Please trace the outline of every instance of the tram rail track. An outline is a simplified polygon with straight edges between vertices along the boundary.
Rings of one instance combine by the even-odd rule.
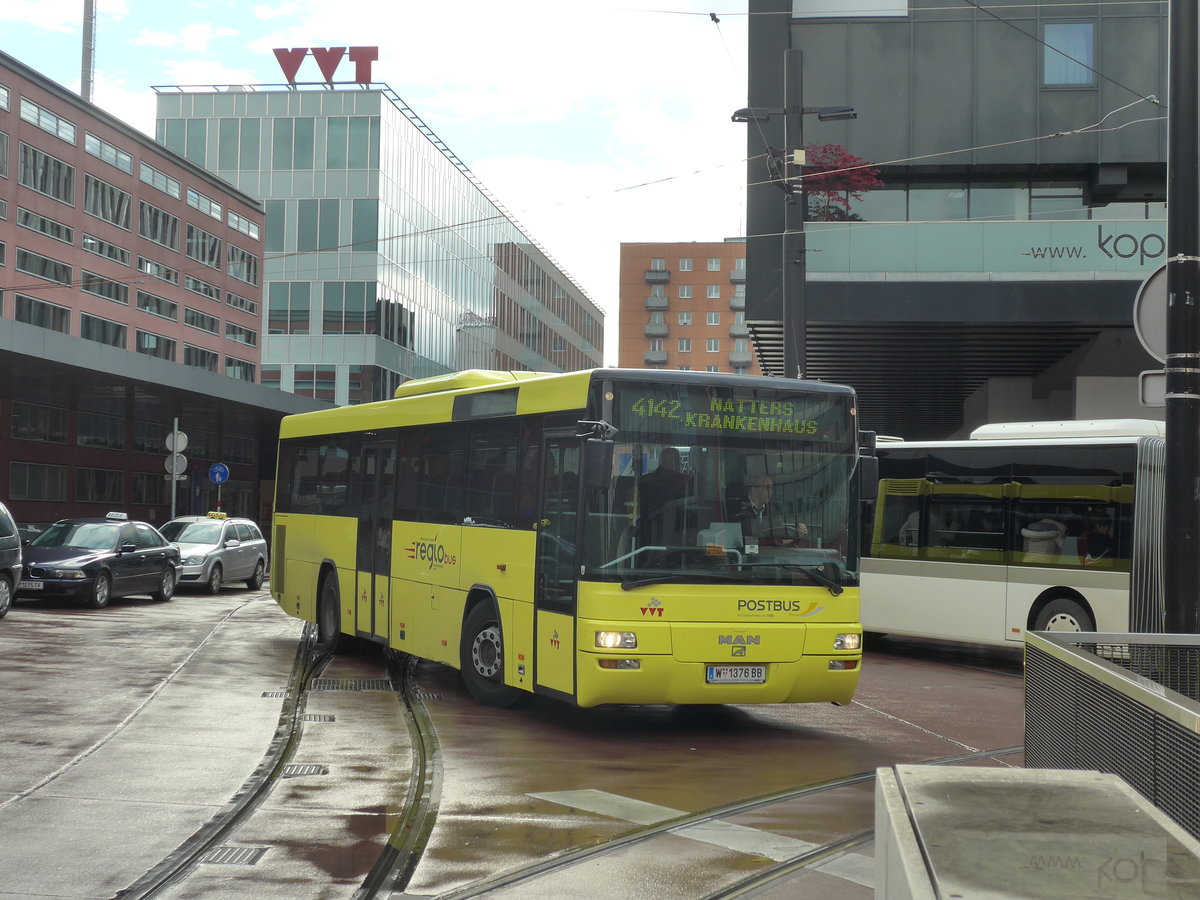
[[[118,894],[112,900],[152,900],[185,880],[210,852],[235,835],[279,783],[303,738],[305,707],[313,685],[333,656],[316,642],[316,627],[308,624],[302,635],[284,696],[276,732],[259,766],[224,808],[175,851]],[[382,851],[353,895],[353,900],[372,900],[404,887],[417,866],[436,819],[440,774],[436,734],[414,687],[412,659],[390,652],[386,663],[390,681],[399,698],[412,745],[410,787],[396,823]]]
[[[433,900],[475,900],[503,891],[509,891],[558,871],[651,841],[664,835],[782,803],[875,780],[877,774],[873,770],[813,784],[787,789],[673,818],[608,839],[562,852],[555,856],[507,871],[437,895]],[[867,829],[817,846],[706,896],[704,900],[747,897],[803,870],[871,842],[875,829]],[[1024,752],[1023,744],[923,761],[924,765],[953,765]]]

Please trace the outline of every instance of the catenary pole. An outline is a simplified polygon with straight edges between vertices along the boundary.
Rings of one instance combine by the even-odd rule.
[[[1185,634],[1197,634],[1200,597],[1200,373],[1200,153],[1200,136],[1197,132],[1199,88],[1197,62],[1198,25],[1197,0],[1169,0],[1167,214],[1167,348],[1165,369],[1166,399],[1164,550],[1165,632]]]

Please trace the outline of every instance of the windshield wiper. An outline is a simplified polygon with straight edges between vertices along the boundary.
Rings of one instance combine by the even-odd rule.
[[[623,581],[621,583],[622,590],[626,591],[645,586],[663,583],[677,582],[683,577],[696,577],[713,579],[723,581],[729,581],[745,583],[745,579],[727,573],[707,572],[689,572],[670,575],[648,577]]]
[[[837,596],[843,593],[844,589],[836,580],[823,571],[825,565],[821,565],[775,562],[750,562],[741,564],[745,567],[770,567],[801,571],[808,575],[815,581],[827,587],[832,595]]]

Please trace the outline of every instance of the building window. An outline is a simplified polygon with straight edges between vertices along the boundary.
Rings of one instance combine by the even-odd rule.
[[[20,143],[19,184],[73,206],[75,199],[75,167],[26,144]]]
[[[143,237],[170,249],[178,252],[179,234],[179,219],[171,214],[141,200],[139,216],[139,234]]]
[[[66,444],[68,414],[65,408],[21,401],[14,401],[12,405],[12,437],[16,439],[58,444]]]
[[[220,328],[220,321],[217,317],[206,314],[190,308],[185,308],[185,312],[184,321],[187,326],[213,334],[219,334]]]
[[[683,311],[678,313],[678,324],[682,326],[690,326],[692,323],[692,313],[689,311]]]
[[[253,383],[255,381],[256,367],[253,363],[235,358],[226,356],[225,359],[225,373],[228,377]]]
[[[66,285],[70,284],[72,280],[72,267],[63,262],[28,251],[18,247],[16,251],[16,270],[50,281]]]
[[[1095,57],[1094,23],[1048,23],[1043,25],[1043,87],[1095,87],[1094,61]]]
[[[176,340],[152,333],[138,330],[135,337],[136,343],[136,352],[154,357],[172,361],[175,361],[175,354]]]
[[[254,222],[244,217],[237,214],[231,210],[227,212],[228,222],[229,226],[257,241],[260,236],[260,230],[258,225]]]
[[[738,272],[744,272],[746,267],[746,257],[738,257],[734,259],[733,271]]]
[[[681,365],[676,368],[680,371],[690,371],[692,366],[688,365]]]
[[[18,462],[12,462],[10,466],[10,488],[8,497],[13,500],[66,501],[66,478],[67,470],[65,466]]]
[[[180,199],[181,183],[143,161],[140,165],[139,176],[141,181],[150,185],[176,199]]]
[[[665,350],[664,342],[664,338],[651,338],[649,344],[649,350],[660,352]]]
[[[70,309],[17,293],[15,302],[14,317],[17,321],[60,332],[66,334],[70,334]]]
[[[706,351],[711,353],[720,352],[720,339],[716,338],[708,338],[706,341]]]
[[[650,314],[649,324],[654,325],[665,325],[665,313],[662,311],[652,311]]]
[[[720,299],[721,295],[721,285],[707,285],[707,299]]]
[[[155,261],[148,258],[139,256],[138,261],[138,270],[155,278],[174,285],[178,284],[178,274],[177,270],[164,264]]]
[[[720,366],[714,365],[706,366],[706,371],[712,373],[720,372]]]
[[[136,472],[132,474],[132,503],[136,505],[165,505],[170,503],[167,491],[169,482],[165,481],[162,473],[144,473]]]
[[[655,271],[662,271],[666,270],[665,262],[665,258],[652,258],[650,264],[650,270]]]
[[[206,349],[185,344],[183,364],[189,366],[204,369],[214,373],[217,373],[219,357],[217,353]]]
[[[248,313],[254,315],[258,315],[259,303],[231,292],[226,292],[226,302],[231,307]]]
[[[227,339],[253,347],[257,345],[257,341],[258,333],[251,329],[240,326],[230,322],[226,322],[225,335]]]
[[[734,348],[735,352],[744,353],[749,351],[749,340],[746,338],[736,338],[734,341]]]
[[[85,133],[85,148],[86,152],[117,168],[126,173],[132,174],[132,155],[122,150],[90,133]]]
[[[127,249],[84,233],[82,237],[81,247],[84,251],[118,262],[124,265],[128,265],[131,257],[131,252]]]
[[[25,121],[33,123],[43,130],[73,145],[76,143],[76,129],[74,124],[28,99],[22,97],[20,103],[20,118]]]
[[[221,220],[223,211],[221,205],[196,190],[189,188],[187,191],[187,204],[192,207],[202,212],[219,221]]]
[[[76,502],[103,503],[113,505],[123,504],[123,473],[116,470],[97,469],[78,467],[76,471]]]
[[[185,275],[185,285],[186,289],[216,302],[220,302],[220,289],[214,285],[189,275]]]
[[[310,334],[310,284],[306,282],[271,282],[269,286],[268,309],[268,334]]]
[[[735,324],[741,325],[745,324],[745,311],[736,311],[734,320]]]
[[[679,338],[677,345],[678,352],[684,353],[687,352],[691,352],[691,346],[692,342],[690,338]]]
[[[84,212],[129,231],[132,198],[130,194],[85,173],[85,193]]]
[[[9,110],[10,96],[9,90],[5,85],[0,85],[0,109]]]
[[[69,226],[44,216],[32,212],[23,208],[19,207],[16,222],[20,226],[45,235],[59,241],[69,244],[73,244],[73,229]]]
[[[90,315],[86,313],[80,313],[80,336],[84,339],[124,349],[127,344],[127,327],[123,324]]]
[[[207,266],[219,269],[220,261],[221,242],[218,237],[201,229],[194,225],[188,223],[186,231],[186,255],[191,258]]]
[[[0,132],[0,177],[8,178],[8,151],[9,143],[8,136],[5,132]]]
[[[712,272],[717,272],[721,271],[721,258],[717,257],[707,258],[707,271]]]
[[[256,256],[230,243],[227,248],[228,260],[228,274],[233,277],[249,284],[257,286],[258,282],[258,267],[259,261]]]
[[[142,291],[137,291],[137,305],[138,309],[175,322],[178,318],[178,304],[164,298]]]
[[[708,311],[706,318],[706,324],[710,326],[716,326],[720,325],[720,312],[714,311]]]
[[[679,263],[679,270],[682,272],[688,272],[693,271],[693,258],[680,258]]]
[[[688,300],[692,299],[693,294],[691,285],[679,285],[679,299]]]
[[[77,445],[87,447],[120,450],[125,447],[125,435],[124,418],[117,416],[81,410],[77,413]]]
[[[80,289],[85,292],[124,305],[128,305],[128,286],[123,283],[114,281],[83,269]]]

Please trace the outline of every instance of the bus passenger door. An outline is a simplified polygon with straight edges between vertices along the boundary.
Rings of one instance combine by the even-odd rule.
[[[390,441],[366,441],[362,446],[357,473],[359,502],[356,556],[357,561],[356,634],[362,637],[388,639],[392,529],[396,456],[395,443]]]
[[[579,570],[577,543],[580,439],[570,435],[547,435],[542,466],[542,513],[537,530],[537,558],[535,580],[535,677],[537,685],[570,695],[574,695],[576,589]]]

